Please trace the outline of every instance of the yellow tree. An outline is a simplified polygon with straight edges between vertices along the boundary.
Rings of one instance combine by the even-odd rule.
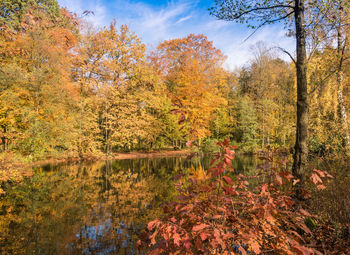
[[[13,147],[34,156],[60,149],[69,150],[73,149],[72,138],[74,131],[71,122],[73,115],[69,108],[75,99],[75,90],[70,81],[70,67],[71,51],[75,44],[75,21],[73,16],[62,8],[59,19],[52,21],[44,10],[35,8],[28,11],[25,22],[22,22],[23,29],[16,32],[1,33],[0,58],[1,56],[0,73],[1,86],[0,99],[1,125],[4,131],[2,135]],[[4,32],[8,28],[4,27]]]
[[[116,27],[115,21],[108,27],[95,32],[88,34],[82,46],[81,54],[77,56],[76,81],[80,89],[84,91],[88,98],[96,97],[98,108],[98,123],[105,152],[110,153],[113,148],[123,148],[129,150],[135,148],[139,148],[143,146],[152,147],[158,136],[162,133],[164,126],[159,119],[162,114],[163,104],[167,104],[167,99],[164,95],[161,82],[154,73],[151,67],[146,63],[145,56],[145,46],[135,34],[130,32],[127,26],[123,25],[119,28]],[[86,118],[86,114],[81,114],[82,118]]]

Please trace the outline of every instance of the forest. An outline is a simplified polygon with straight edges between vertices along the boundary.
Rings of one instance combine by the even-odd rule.
[[[0,197],[5,196],[8,183],[17,183],[18,173],[12,171],[12,167],[46,159],[85,159],[109,157],[122,152],[187,150],[215,155],[212,165],[204,174],[180,174],[177,179],[181,182],[176,187],[181,199],[166,206],[167,216],[150,222],[146,231],[137,243],[139,248],[145,248],[152,254],[349,254],[350,240],[349,167],[347,163],[350,151],[350,131],[348,113],[350,102],[350,3],[342,0],[316,1],[301,0],[289,1],[270,0],[262,1],[215,0],[208,12],[216,19],[248,24],[253,34],[260,27],[282,22],[288,35],[296,40],[296,54],[259,42],[251,48],[254,58],[233,71],[224,67],[226,56],[203,34],[192,33],[185,37],[162,41],[153,49],[148,49],[140,37],[125,25],[113,20],[109,26],[97,27],[85,21],[84,16],[95,15],[88,10],[79,15],[61,7],[56,0],[0,0],[0,165]],[[232,174],[234,153],[259,155],[271,165],[267,176],[246,176]],[[0,209],[0,215],[6,215],[5,209]],[[288,61],[280,55],[288,54]],[[281,155],[288,160],[280,160]]]
[[[186,37],[161,42],[153,52],[148,52],[144,43],[125,25],[120,25],[114,22],[108,27],[97,29],[83,22],[81,18],[65,9],[61,9],[55,1],[44,1],[32,6],[23,1],[5,1],[1,10],[1,116],[1,151],[17,153],[34,160],[53,155],[75,155],[82,156],[98,152],[109,153],[120,151],[149,150],[184,147],[187,141],[192,140],[198,145],[210,149],[213,140],[229,139],[248,151],[253,152],[267,146],[293,148],[295,140],[296,116],[296,88],[295,65],[279,58],[277,54],[262,42],[253,47],[255,57],[249,63],[234,71],[229,71],[223,68],[225,57],[204,34],[191,34]],[[312,153],[321,154],[346,152],[348,142],[347,114],[348,74],[347,29],[345,18],[338,34],[336,20],[328,25],[308,28],[310,44],[313,48],[308,60],[309,100],[309,148]],[[20,2],[23,9],[17,10]]]

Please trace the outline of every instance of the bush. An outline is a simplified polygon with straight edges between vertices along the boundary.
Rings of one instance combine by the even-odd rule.
[[[233,146],[228,146],[229,140],[222,143],[218,143],[222,151],[211,162],[212,167],[208,169],[206,178],[200,179],[193,177],[186,179],[181,177],[177,187],[179,194],[178,202],[169,203],[164,209],[166,214],[163,218],[149,222],[147,230],[142,236],[138,244],[140,248],[144,248],[151,254],[245,254],[249,253],[258,254],[314,254],[315,249],[306,244],[313,238],[313,234],[305,223],[306,219],[315,217],[302,208],[300,203],[297,207],[291,195],[292,187],[298,181],[284,169],[272,172],[269,183],[260,182],[259,176],[247,177],[240,175],[233,175],[232,161],[234,156]],[[315,169],[312,174],[311,179],[320,189],[324,188],[322,181],[322,177],[330,177],[328,173]]]
[[[211,138],[206,138],[202,143],[200,148],[202,153],[212,153],[217,152],[221,149],[220,148],[217,144],[217,142],[216,140]]]

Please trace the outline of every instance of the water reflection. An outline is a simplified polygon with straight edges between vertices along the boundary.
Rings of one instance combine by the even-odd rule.
[[[208,168],[210,157],[187,159],[177,157],[169,158],[136,159],[101,162],[90,162],[70,164],[50,165],[36,169],[33,177],[27,180],[21,185],[13,185],[7,184],[4,188],[7,194],[0,199],[0,254],[136,254],[133,247],[139,233],[146,223],[162,214],[161,203],[167,200],[175,199],[174,189],[172,183],[173,176],[190,168]],[[235,170],[248,173],[254,170],[257,163],[253,157],[238,157],[235,161]]]

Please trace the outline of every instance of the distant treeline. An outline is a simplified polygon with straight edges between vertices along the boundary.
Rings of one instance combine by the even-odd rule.
[[[252,150],[269,145],[292,147],[295,141],[296,106],[295,66],[279,58],[261,42],[254,47],[255,58],[240,69],[229,71],[223,68],[225,57],[204,35],[191,34],[187,37],[161,42],[154,52],[147,53],[145,44],[124,25],[119,26],[114,22],[108,27],[96,29],[68,10],[60,8],[55,0],[41,1],[6,1],[0,5],[0,127],[1,151],[9,151],[36,158],[63,153],[83,156],[98,152],[110,153],[114,151],[145,150],[168,148],[182,148],[189,140],[205,148],[211,148],[213,140],[227,138],[236,143],[244,145],[243,149]],[[339,88],[336,73],[339,58],[333,42],[325,40],[323,50],[315,51],[308,65],[310,105],[309,146],[311,151],[321,153],[343,149],[347,140],[347,129],[343,127],[349,75],[349,67],[342,74],[343,86]]]

